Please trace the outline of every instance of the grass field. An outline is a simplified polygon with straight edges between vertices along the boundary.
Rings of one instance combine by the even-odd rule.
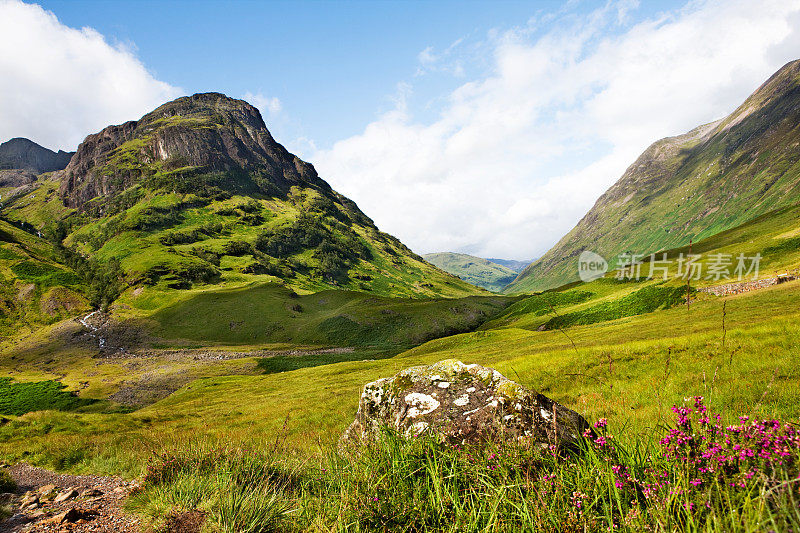
[[[319,450],[320,443],[332,443],[352,419],[362,384],[406,367],[451,358],[488,365],[582,413],[589,419],[606,417],[636,433],[646,432],[668,420],[670,406],[690,395],[704,396],[712,407],[734,413],[797,419],[800,411],[795,392],[800,372],[800,333],[796,327],[800,309],[792,304],[800,295],[800,283],[794,282],[726,299],[726,345],[722,346],[722,300],[712,299],[696,302],[690,311],[680,307],[604,323],[543,332],[514,328],[484,330],[431,341],[388,359],[344,362],[261,376],[223,376],[198,379],[167,398],[130,414],[28,414],[1,429],[3,453],[22,453],[16,436],[21,428],[32,428],[51,417],[80,426],[80,431],[37,436],[24,431],[26,446],[41,447],[43,459],[57,453],[62,439],[108,452],[114,448],[96,441],[108,439],[106,424],[130,426],[137,436],[124,446],[163,434],[203,433],[245,438],[276,433],[288,418],[286,438],[300,449]],[[119,450],[123,455],[134,457],[145,450]],[[93,460],[83,467],[93,468]]]
[[[659,440],[675,422],[671,407],[698,396],[729,425],[742,416],[798,422],[800,415],[797,393],[800,375],[800,280],[723,298],[696,291],[689,309],[684,302],[685,281],[616,280],[613,273],[596,281],[522,297],[476,296],[459,299],[399,299],[335,289],[309,293],[274,284],[244,282],[238,287],[199,286],[175,292],[152,287],[126,292],[114,305],[114,317],[138,332],[149,355],[102,357],[78,339],[83,328],[73,321],[54,324],[15,342],[0,358],[3,386],[57,395],[65,410],[22,412],[37,407],[19,401],[5,412],[10,421],[0,427],[0,457],[72,471],[137,476],[172,465],[209,465],[205,471],[179,470],[148,481],[129,507],[157,524],[170,509],[200,507],[220,530],[261,531],[253,523],[298,530],[326,530],[344,522],[361,531],[387,528],[514,531],[534,523],[537,530],[604,530],[609,529],[760,530],[759,524],[781,531],[793,528],[800,519],[792,514],[794,491],[772,498],[774,485],[788,482],[773,476],[797,476],[790,463],[740,490],[696,484],[698,472],[683,471],[659,459]],[[590,421],[605,419],[624,457],[614,457],[617,466],[648,480],[656,463],[682,491],[678,498],[659,491],[656,504],[632,504],[643,487],[617,490],[612,463],[600,453],[579,459],[533,456],[507,449],[491,465],[485,455],[475,464],[430,443],[387,442],[359,458],[337,456],[338,437],[352,420],[363,384],[408,367],[453,358],[489,366],[583,414]],[[786,209],[696,244],[693,252],[763,254],[763,276],[798,268],[798,210]],[[709,286],[726,280],[700,279],[692,287]],[[676,511],[689,503],[705,509],[695,512]],[[176,392],[165,396],[152,391],[168,385]],[[584,513],[575,511],[575,493],[581,496]],[[118,400],[125,395],[137,400],[123,408]],[[69,405],[72,390],[85,405]],[[530,507],[530,490],[538,493],[538,506]],[[733,508],[741,515],[735,520],[723,510]]]
[[[724,423],[735,423],[737,415],[795,420],[800,417],[796,391],[800,376],[800,308],[793,304],[800,296],[800,282],[796,281],[741,295],[696,301],[689,310],[682,306],[617,320],[548,331],[501,327],[434,340],[387,359],[342,362],[264,375],[223,375],[195,380],[167,398],[131,413],[76,413],[48,411],[23,415],[0,427],[0,452],[5,458],[76,471],[140,475],[149,460],[163,453],[194,465],[198,453],[221,454],[257,477],[241,486],[224,481],[231,470],[194,471],[151,484],[130,503],[132,509],[157,521],[174,505],[205,508],[222,524],[234,519],[226,509],[246,493],[254,499],[239,503],[265,523],[270,512],[282,527],[302,529],[329,528],[345,513],[355,531],[387,526],[389,517],[446,531],[455,527],[434,521],[440,511],[466,529],[497,521],[494,530],[511,530],[523,523],[536,523],[541,530],[556,530],[568,518],[574,529],[602,530],[633,512],[628,500],[608,489],[615,481],[608,462],[571,461],[548,468],[537,459],[533,464],[538,492],[554,473],[560,488],[542,502],[556,506],[560,514],[482,505],[480,498],[456,507],[453,497],[435,491],[445,508],[410,496],[438,485],[451,492],[487,468],[487,455],[476,465],[464,464],[447,450],[423,452],[392,445],[354,463],[329,456],[339,436],[353,418],[362,384],[406,367],[451,358],[488,365],[582,413],[588,420],[609,419],[609,431],[632,456],[622,461],[626,468],[645,468],[636,446],[654,449],[658,435],[674,424],[671,408],[688,397],[703,396],[710,409],[724,413]],[[718,527],[737,529],[723,510],[734,503],[754,524],[773,519],[778,531],[792,526],[791,517],[760,498],[762,486],[748,486],[749,493],[714,491],[712,513],[679,515],[657,507],[622,528],[636,529],[653,521],[688,530]],[[531,462],[507,450],[497,465],[499,477],[485,478],[480,486],[506,501],[522,505],[528,498],[515,490],[525,485],[513,474]],[[403,477],[422,456],[437,460],[421,479]],[[570,493],[587,494],[586,514],[569,516]],[[389,457],[396,466],[382,488],[371,481]],[[689,492],[669,505],[698,502],[703,494]],[[726,309],[725,346],[722,327],[722,302]],[[674,482],[692,487],[676,470]],[[237,496],[221,490],[223,486],[245,491]],[[275,476],[287,476],[279,490]],[[333,461],[320,471],[320,461]],[[234,499],[225,504],[220,495]]]

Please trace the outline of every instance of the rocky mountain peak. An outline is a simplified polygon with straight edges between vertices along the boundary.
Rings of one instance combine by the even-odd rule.
[[[244,101],[231,98],[219,93],[202,93],[176,99],[161,106],[136,121],[109,127],[87,137],[63,173],[61,194],[66,206],[79,207],[96,197],[111,196],[137,183],[152,187],[189,192],[224,190],[231,192],[277,195],[285,194],[292,185],[309,186],[330,191],[329,185],[319,178],[313,166],[299,159],[274,140],[257,108]]]
[[[56,152],[43,147],[27,138],[14,138],[0,145],[0,169],[4,170],[13,169],[22,170],[38,174],[45,172],[60,170],[66,167],[74,152],[65,152],[60,150]]]

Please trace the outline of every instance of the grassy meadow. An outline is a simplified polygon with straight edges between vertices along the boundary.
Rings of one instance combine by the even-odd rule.
[[[709,296],[695,301],[689,310],[681,306],[611,321],[546,331],[503,326],[433,340],[388,359],[349,361],[262,375],[222,375],[194,380],[167,398],[132,412],[30,412],[0,427],[0,452],[9,461],[21,460],[77,472],[115,473],[133,477],[165,467],[162,454],[187,467],[169,478],[152,478],[129,503],[131,509],[159,523],[170,510],[200,508],[209,513],[209,523],[223,531],[322,530],[349,524],[348,529],[364,531],[399,528],[409,530],[555,530],[567,522],[569,530],[604,530],[612,524],[637,531],[646,523],[657,529],[752,529],[773,519],[776,530],[785,530],[797,521],[782,510],[792,501],[772,502],[762,496],[771,486],[752,484],[743,492],[717,491],[702,516],[674,509],[700,500],[696,490],[674,498],[661,494],[658,507],[632,505],[627,492],[615,490],[613,465],[593,448],[588,459],[537,455],[523,450],[474,451],[475,463],[430,442],[405,444],[391,438],[365,455],[340,456],[333,452],[340,434],[353,418],[362,384],[406,367],[451,358],[488,365],[582,413],[590,422],[608,418],[608,431],[626,455],[613,461],[644,474],[646,450],[656,454],[659,437],[675,424],[672,406],[684,404],[684,398],[702,396],[710,410],[722,412],[724,424],[736,423],[738,416],[796,421],[800,415],[796,391],[800,376],[800,308],[794,304],[800,296],[800,282],[796,281],[723,299]],[[723,512],[728,502],[730,498],[744,514],[735,520]],[[694,479],[675,471],[673,482],[691,488]],[[584,513],[577,513],[573,492],[581,493]],[[559,510],[542,514],[542,504]],[[723,347],[722,304],[726,311]],[[237,521],[250,516],[249,527]],[[194,470],[199,461],[207,470]]]
[[[685,305],[685,281],[617,280],[611,272],[604,278],[534,295],[403,299],[345,290],[303,291],[264,281],[167,291],[156,285],[124,293],[111,308],[118,327],[135,333],[136,351],[100,353],[77,321],[54,322],[4,344],[0,365],[1,389],[0,455],[8,462],[25,461],[59,470],[139,477],[144,484],[126,505],[157,527],[193,508],[205,512],[209,531],[337,530],[470,531],[701,530],[786,531],[798,528],[796,470],[799,439],[792,426],[747,420],[800,421],[800,305],[800,280],[721,298],[695,289],[725,281],[705,278],[693,283],[691,307]],[[423,438],[409,442],[389,434],[378,444],[353,455],[338,449],[338,438],[353,419],[363,384],[414,365],[429,364],[447,358],[486,365],[584,415],[607,441],[587,443],[583,452],[541,451],[497,444],[482,449],[452,450]],[[762,276],[798,268],[798,209],[787,209],[696,244],[693,252],[763,254]],[[781,442],[781,461],[744,458],[712,472],[694,460],[709,449],[677,448],[660,440],[676,431],[691,431],[672,407],[687,406],[712,443],[746,438],[738,446],[754,447],[756,442]],[[721,416],[714,424],[699,421],[698,397],[703,408]],[[36,395],[52,400],[54,409],[44,410],[30,400]]]

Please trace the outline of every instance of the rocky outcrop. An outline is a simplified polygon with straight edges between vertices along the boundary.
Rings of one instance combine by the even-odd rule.
[[[66,167],[74,153],[61,151],[55,152],[41,146],[27,138],[14,138],[0,145],[0,169],[14,169],[25,170],[37,174],[60,170]]]
[[[319,178],[313,166],[291,154],[271,136],[258,110],[246,102],[217,93],[204,93],[181,98],[163,105],[139,120],[105,128],[101,132],[89,135],[79,147],[75,156],[63,172],[60,193],[66,205],[77,208],[95,197],[113,195],[142,180],[151,179],[150,184],[158,187],[187,188],[184,192],[192,192],[197,185],[209,185],[234,192],[272,194],[286,193],[293,185],[308,186],[330,191],[328,184]]]
[[[33,172],[29,170],[17,169],[13,169],[9,170],[0,170],[0,187],[22,187],[30,184],[37,180],[37,175]]]
[[[385,427],[410,437],[428,434],[450,443],[475,443],[496,439],[547,446],[554,445],[559,447],[575,445],[590,426],[579,414],[534,391],[529,390],[506,378],[495,370],[477,365],[468,365],[456,360],[445,360],[432,365],[409,368],[390,378],[383,378],[368,384],[364,387],[355,419],[342,437],[343,444],[365,442],[375,439]]]

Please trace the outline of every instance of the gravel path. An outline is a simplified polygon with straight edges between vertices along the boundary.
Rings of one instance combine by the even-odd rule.
[[[48,532],[93,532],[140,533],[139,519],[122,511],[122,504],[134,485],[119,478],[89,475],[79,476],[58,474],[45,469],[33,467],[26,464],[18,464],[7,469],[18,485],[17,493],[12,501],[14,515],[0,523],[0,531],[11,533]]]

